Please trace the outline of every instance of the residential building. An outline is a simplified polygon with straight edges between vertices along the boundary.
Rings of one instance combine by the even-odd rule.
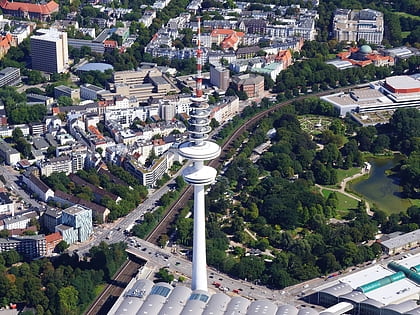
[[[55,251],[56,246],[60,243],[63,239],[60,233],[58,232],[56,232],[45,236],[46,246],[46,251],[45,255],[48,256],[52,255]]]
[[[52,1],[42,4],[38,3],[16,2],[10,2],[7,0],[1,0],[0,4],[3,14],[9,15],[20,18],[37,19],[37,20],[46,21],[50,19],[52,14],[59,11],[59,6],[56,2]]]
[[[42,235],[24,236],[16,236],[10,237],[6,239],[0,239],[0,252],[8,251],[13,249],[23,256],[28,259],[32,259],[45,256],[46,254],[46,243],[45,236],[41,234]]]
[[[0,192],[0,214],[7,213],[12,213],[13,215],[15,206],[13,199],[12,201],[7,194],[3,192]]]
[[[146,10],[143,15],[139,22],[144,24],[144,25],[147,29],[152,23],[154,18],[156,18],[156,11],[154,10]]]
[[[32,69],[43,71],[49,73],[61,73],[67,70],[68,64],[68,53],[67,32],[60,32],[55,29],[43,29],[41,30],[37,30],[37,34],[30,37],[32,64]],[[48,62],[44,61],[48,60]]]
[[[107,197],[117,203],[120,199],[118,196],[110,192],[91,184],[75,174],[70,174],[69,177],[71,181],[77,185],[82,187],[87,188],[93,193],[95,199],[94,201],[98,203],[100,203],[101,199],[106,196]]]
[[[223,91],[225,91],[229,88],[230,76],[230,71],[224,67],[212,65],[210,67],[210,83],[214,86]]]
[[[39,122],[40,123],[34,122],[30,123],[29,122],[29,126],[30,134],[33,136],[38,136],[44,133],[45,131],[45,125],[43,123]]]
[[[13,148],[7,143],[2,139],[0,139],[0,156],[5,160],[6,164],[14,166],[17,163],[21,160],[20,155],[20,154],[17,150]]]
[[[89,239],[93,232],[92,217],[92,210],[83,206],[79,205],[74,205],[68,208],[67,208],[62,211],[62,223],[56,227],[56,231],[60,233],[65,241],[69,244],[72,244],[76,242],[83,242]]]
[[[4,229],[9,230],[20,229],[24,229],[28,227],[31,219],[30,216],[22,215],[15,215],[17,216],[12,216],[4,218],[3,221],[4,225]]]
[[[63,172],[67,175],[71,173],[72,173],[72,161],[70,157],[65,155],[66,156],[61,156],[53,158],[48,159],[44,161],[39,162],[39,166],[41,174],[42,175],[47,177],[56,172]]]
[[[242,75],[236,75],[232,77],[232,82],[234,87],[237,91],[241,91],[245,92],[248,97],[258,97],[262,95],[264,91],[264,77],[259,75],[251,74],[244,74]]]
[[[261,48],[258,46],[253,46],[249,47],[242,47],[237,49],[236,54],[237,59],[246,59],[255,57],[260,52]]]
[[[383,39],[384,25],[383,13],[370,9],[357,10],[345,9],[337,9],[335,12],[333,22],[333,30],[334,36],[338,41],[357,42],[362,39],[366,40],[367,43],[376,44],[381,44]]]
[[[22,177],[23,182],[27,185],[28,189],[32,191],[34,195],[38,197],[41,201],[47,202],[50,198],[54,197],[54,193],[52,189],[51,189],[42,181],[37,177],[29,170],[27,171],[26,171]]]
[[[156,181],[160,179],[169,169],[169,165],[168,154],[165,154],[159,158],[155,161],[154,161],[152,166],[146,169],[143,164],[138,163],[134,157],[127,159],[124,164],[124,168],[134,176],[139,179],[141,184],[149,188],[155,187]]]
[[[225,96],[222,101],[211,107],[211,109],[210,118],[214,118],[219,124],[222,124],[228,120],[231,119],[239,113],[239,98],[236,96]]]
[[[6,67],[0,71],[0,87],[6,86],[10,86],[15,85],[21,82],[20,68],[8,67]]]

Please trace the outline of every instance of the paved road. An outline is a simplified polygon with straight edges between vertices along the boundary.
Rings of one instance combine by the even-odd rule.
[[[15,170],[10,166],[0,166],[0,173],[4,178],[6,182],[4,185],[16,195],[22,198],[25,203],[34,207],[42,207],[41,203],[37,202],[35,199],[31,198],[29,194],[25,190],[21,188],[21,182],[20,177],[22,176],[19,172]]]
[[[366,168],[362,168],[361,172],[358,173],[346,178],[344,178],[340,184],[340,189],[325,187],[321,185],[317,184],[314,184],[321,189],[327,189],[325,190],[335,191],[345,195],[350,198],[354,199],[358,201],[361,201],[362,199],[356,196],[345,191],[346,186],[348,182],[354,179],[362,176],[369,173],[364,169]],[[366,201],[365,200],[366,210],[366,211],[369,216],[373,216],[374,212],[370,210],[370,204]]]
[[[129,252],[147,261],[146,266],[157,271],[161,268],[168,267],[171,273],[177,278],[181,275],[187,280],[182,284],[190,288],[191,282],[192,262],[185,256],[163,249],[137,237],[131,237],[127,240],[129,247]],[[267,299],[280,304],[284,304],[291,303],[290,294],[282,290],[271,290],[265,287],[239,279],[234,279],[225,274],[220,272],[214,268],[208,266],[208,287],[210,292],[214,293],[223,292],[231,296],[241,296],[246,297],[252,300],[263,299]],[[220,284],[219,289],[214,285],[215,281]],[[153,272],[149,275],[153,276]]]

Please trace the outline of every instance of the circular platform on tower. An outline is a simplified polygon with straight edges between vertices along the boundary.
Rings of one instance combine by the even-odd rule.
[[[220,146],[213,142],[209,141],[205,141],[200,145],[196,145],[194,142],[188,141],[179,145],[178,150],[179,148],[179,153],[182,157],[193,160],[211,160],[219,156],[221,151]]]

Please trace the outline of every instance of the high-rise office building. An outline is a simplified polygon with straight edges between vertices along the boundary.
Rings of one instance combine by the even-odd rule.
[[[230,74],[229,70],[219,65],[211,65],[210,70],[210,83],[220,89],[224,91],[225,91],[229,88]]]
[[[30,39],[32,63],[32,69],[52,73],[61,73],[65,71],[68,65],[68,51],[67,32],[61,32],[55,29],[42,29],[36,31],[37,35],[33,35]]]

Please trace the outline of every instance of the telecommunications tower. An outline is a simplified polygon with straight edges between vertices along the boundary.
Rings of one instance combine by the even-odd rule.
[[[198,18],[198,40],[196,53],[197,57],[197,63],[196,86],[195,94],[192,98],[188,131],[190,139],[179,146],[179,155],[192,161],[192,164],[183,171],[183,177],[186,182],[194,186],[194,206],[193,249],[192,280],[192,290],[208,290],[207,285],[206,243],[205,236],[205,201],[204,186],[213,183],[216,177],[217,172],[214,168],[204,165],[204,161],[214,159],[220,155],[220,147],[215,143],[207,140],[208,134],[211,130],[208,123],[210,123],[208,105],[202,91],[202,58],[200,26],[200,18]]]

